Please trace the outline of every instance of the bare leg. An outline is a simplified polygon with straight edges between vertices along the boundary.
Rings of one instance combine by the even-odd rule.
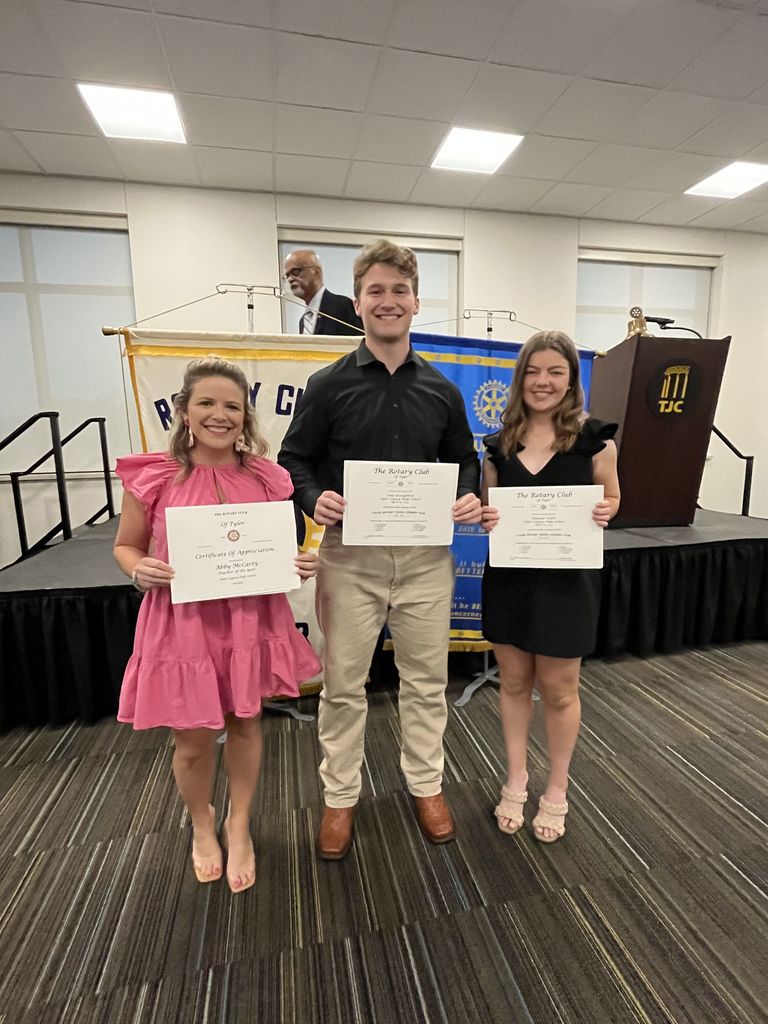
[[[250,830],[250,818],[253,799],[260,771],[262,752],[261,718],[242,719],[226,715],[227,739],[224,750],[229,790],[229,805],[227,817],[224,825],[228,849],[227,876],[231,889],[236,892],[249,888],[255,881],[255,857]]]
[[[174,730],[175,746],[173,760],[173,770],[179,792],[189,812],[193,828],[192,856],[197,876],[203,882],[221,877],[223,861],[222,853],[216,834],[214,809],[210,803],[215,761],[215,731],[203,728],[191,730]]]
[[[536,655],[536,674],[541,692],[550,760],[550,773],[544,796],[550,803],[559,804],[565,802],[568,783],[568,773],[580,726],[581,714],[579,691],[580,658],[568,659]],[[555,832],[546,828],[541,831],[544,838],[554,838]]]
[[[532,695],[534,680],[534,656],[511,645],[495,644],[494,652],[499,668],[500,689],[499,696],[502,727],[507,751],[508,767],[507,786],[514,792],[525,792],[527,785],[527,753],[528,733],[532,710]],[[510,827],[510,819],[500,818],[499,824],[505,828]]]

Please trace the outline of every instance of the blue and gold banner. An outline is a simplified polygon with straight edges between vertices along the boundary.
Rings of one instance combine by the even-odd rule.
[[[411,338],[414,348],[460,388],[463,396],[478,455],[482,458],[483,447],[482,438],[500,429],[500,417],[505,407],[521,344],[490,340],[447,338],[443,336],[412,333]],[[478,526],[457,527],[452,547],[456,565],[456,579],[450,633],[450,647],[451,651],[482,650],[488,646],[481,636],[481,579],[487,555],[487,534]],[[583,388],[588,400],[594,352],[580,351],[580,366]]]

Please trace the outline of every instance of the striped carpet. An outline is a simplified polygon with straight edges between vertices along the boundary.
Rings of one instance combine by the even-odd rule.
[[[446,741],[446,791],[461,829],[457,843],[433,848],[421,838],[397,768],[398,729],[395,692],[371,693],[364,785],[353,852],[340,864],[318,861],[312,845],[320,808],[316,726],[273,713],[265,716],[265,760],[254,823],[259,873],[257,888],[234,898],[224,884],[198,886],[189,865],[189,829],[172,782],[167,734],[137,733],[111,722],[53,730],[17,731],[0,737],[0,1024],[459,1024],[466,1021],[559,1024],[618,1022],[717,1024],[768,1021],[768,785],[768,646],[752,644],[649,659],[586,663],[583,674],[584,727],[573,769],[567,837],[551,847],[537,844],[527,829],[513,838],[500,834],[491,815],[504,765],[495,690],[486,685],[464,709],[451,709]],[[540,711],[532,743],[531,790],[538,795],[545,779]],[[226,795],[219,776],[215,804],[221,810]],[[314,711],[316,699],[305,698],[302,710]]]

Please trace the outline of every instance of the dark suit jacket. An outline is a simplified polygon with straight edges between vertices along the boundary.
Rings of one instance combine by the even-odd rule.
[[[362,322],[355,312],[352,300],[346,296],[338,295],[331,292],[326,288],[323,294],[318,313],[327,313],[351,325],[355,325],[361,329],[359,332],[321,315],[317,317],[314,334],[319,335],[353,336],[362,337]]]

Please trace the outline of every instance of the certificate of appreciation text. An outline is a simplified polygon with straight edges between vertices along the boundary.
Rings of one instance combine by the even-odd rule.
[[[166,515],[169,561],[175,572],[171,584],[171,599],[174,604],[225,598],[288,592],[301,586],[294,559],[297,552],[296,531],[293,503],[285,501],[166,508]]]
[[[548,568],[601,568],[603,564],[603,529],[592,520],[592,512],[595,504],[603,499],[603,485],[574,485],[543,487],[489,487],[489,505],[499,509],[500,520],[490,534],[489,563],[495,567]]]
[[[459,466],[451,463],[344,461],[344,494],[346,501],[344,513],[342,542],[346,545],[393,546],[446,546],[451,544],[453,537],[452,507],[456,500]]]

